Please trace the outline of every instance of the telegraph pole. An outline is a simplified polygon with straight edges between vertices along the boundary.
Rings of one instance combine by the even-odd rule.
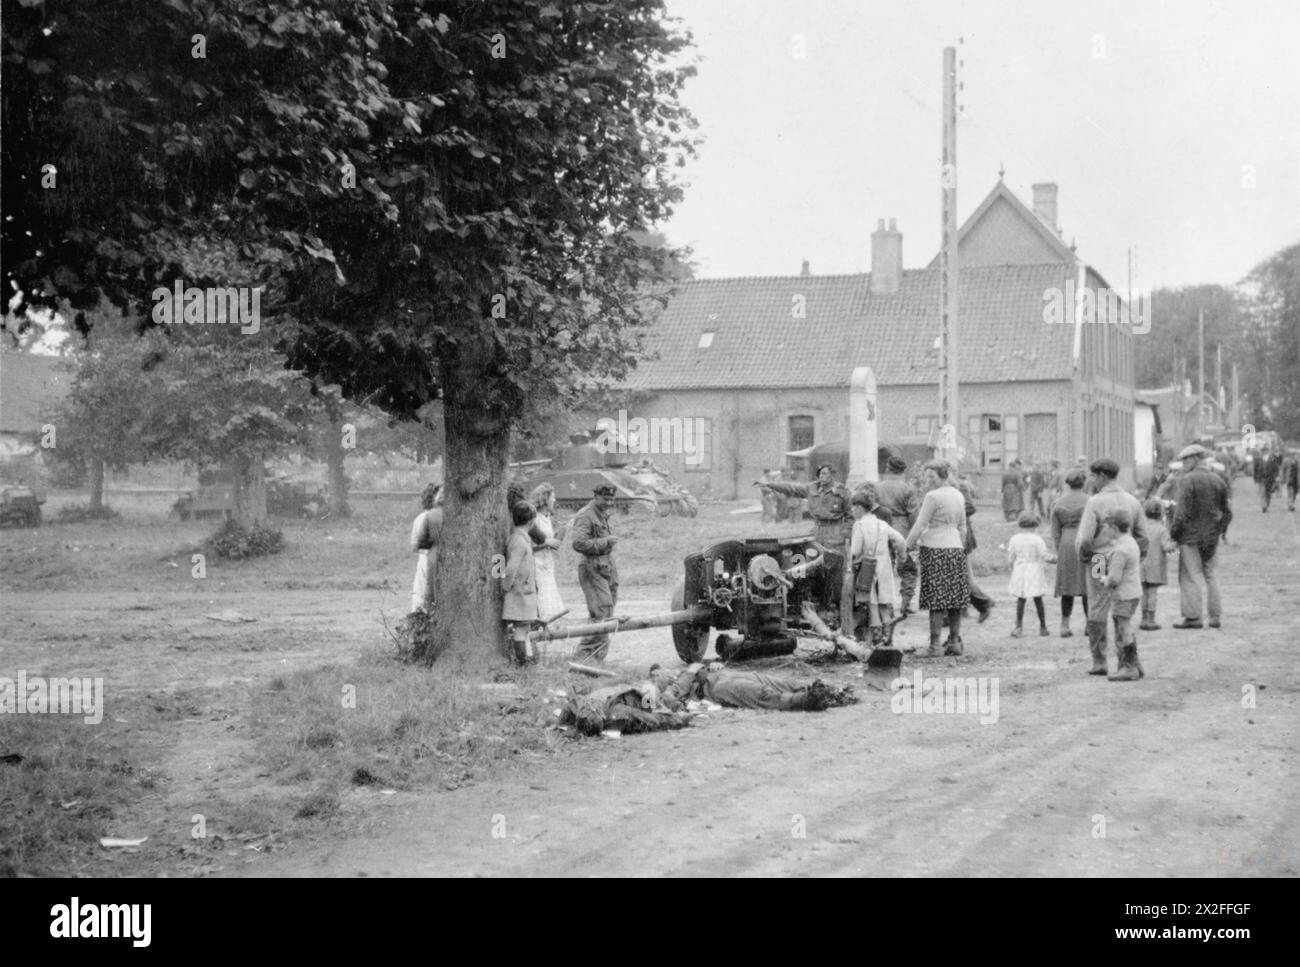
[[[958,372],[958,322],[957,318],[958,262],[956,193],[957,183],[956,153],[957,71],[956,48],[949,46],[943,50],[943,116],[941,182],[942,189],[941,206],[942,213],[940,271],[939,395],[940,433],[939,449],[943,459],[956,460],[959,440],[962,432]]]
[[[1203,308],[1198,313],[1198,391],[1196,424],[1198,440],[1204,434],[1204,415],[1203,411],[1205,392],[1205,357]]]
[[[1216,343],[1215,398],[1218,404],[1221,418],[1223,417],[1224,426],[1226,430],[1226,395],[1222,370],[1223,365],[1222,342]]]

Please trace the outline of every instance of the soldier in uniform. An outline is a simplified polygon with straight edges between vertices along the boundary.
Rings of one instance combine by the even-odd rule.
[[[873,513],[903,535],[909,533],[916,520],[920,505],[920,499],[916,490],[906,478],[907,463],[899,456],[890,456],[887,461],[885,473],[875,487],[879,499]],[[901,614],[909,614],[919,575],[917,563],[911,553],[905,552],[900,558],[898,568],[900,587]]]
[[[612,555],[617,539],[611,532],[609,513],[614,504],[616,490],[612,485],[604,484],[595,488],[592,500],[580,510],[571,523],[572,546],[581,556],[578,573],[579,583],[586,599],[590,619],[595,622],[612,618],[617,600],[618,574]],[[602,662],[608,653],[609,634],[593,634],[580,639],[574,657],[580,661],[592,659]]]
[[[844,485],[834,479],[832,468],[825,464],[818,467],[816,481],[809,483],[800,483],[769,481],[755,482],[765,492],[769,490],[784,496],[807,499],[809,512],[816,522],[815,539],[825,548],[842,551],[851,533],[853,522],[850,509],[850,493]]]

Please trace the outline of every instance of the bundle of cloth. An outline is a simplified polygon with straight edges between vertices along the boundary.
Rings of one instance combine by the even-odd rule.
[[[850,685],[832,686],[816,678],[810,679],[801,675],[771,671],[739,671],[722,665],[696,663],[676,672],[651,668],[651,681],[657,689],[660,702],[669,709],[681,709],[691,701],[704,700],[728,707],[793,711],[822,711],[828,708],[854,704],[857,700]]]
[[[650,682],[632,684],[620,684],[600,687],[584,695],[571,695],[561,709],[560,723],[570,725],[583,735],[598,735],[607,730],[628,734],[683,728],[690,723],[691,716],[679,706],[674,709],[665,706],[656,687]]]

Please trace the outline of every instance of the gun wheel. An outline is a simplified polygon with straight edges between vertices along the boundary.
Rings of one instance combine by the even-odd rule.
[[[682,661],[688,664],[703,660],[709,643],[710,627],[688,624],[672,625],[671,630],[675,648]],[[684,582],[679,582],[674,589],[671,601],[672,610],[682,610],[685,606],[685,593]]]

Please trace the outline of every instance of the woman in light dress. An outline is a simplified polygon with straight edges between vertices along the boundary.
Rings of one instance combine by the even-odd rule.
[[[878,492],[872,483],[864,483],[857,488],[851,500],[851,511],[855,520],[851,534],[851,557],[855,567],[855,616],[861,615],[866,621],[855,619],[855,637],[863,641],[866,636],[859,633],[862,628],[869,627],[871,644],[875,647],[892,644],[893,619],[900,605],[899,584],[895,571],[894,561],[905,556],[905,538],[886,522],[873,513],[878,504]]]
[[[1045,637],[1050,635],[1046,622],[1043,597],[1051,591],[1053,586],[1047,575],[1046,565],[1055,561],[1042,537],[1035,532],[1041,522],[1031,508],[1022,512],[1018,520],[1021,531],[1009,539],[1006,550],[1011,574],[1008,590],[1017,600],[1016,621],[1011,637],[1021,637],[1027,600],[1033,600],[1040,626],[1039,635]]]
[[[564,535],[565,525],[554,520],[555,494],[553,484],[543,483],[532,491],[530,501],[537,511],[535,532],[540,530],[545,538],[541,543],[534,543],[534,555],[539,612],[543,621],[554,617],[564,610],[556,579],[559,549]]]
[[[442,486],[431,482],[423,490],[421,496],[422,512],[413,523],[410,540],[411,549],[419,555],[412,588],[411,612],[426,610],[433,602],[433,584],[436,571],[437,556],[443,523]]]

